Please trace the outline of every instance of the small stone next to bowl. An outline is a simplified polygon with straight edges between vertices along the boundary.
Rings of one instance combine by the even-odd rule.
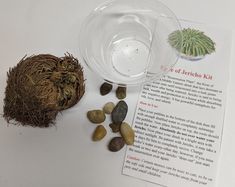
[[[121,100],[121,99],[125,99],[126,97],[126,89],[128,88],[119,86],[116,90],[116,94],[117,98]]]
[[[100,93],[102,96],[106,95],[111,92],[111,91],[113,87],[111,84],[107,83],[103,83],[100,88]]]

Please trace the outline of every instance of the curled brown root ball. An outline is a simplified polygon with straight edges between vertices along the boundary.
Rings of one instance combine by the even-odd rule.
[[[28,125],[38,127],[47,127],[54,123],[58,112],[71,107],[79,101],[85,92],[85,88],[83,70],[77,59],[72,56],[73,55],[67,54],[61,58],[48,54],[41,54],[35,56],[25,57],[14,67],[10,69],[7,75],[8,76],[4,102],[4,117],[9,123],[12,119],[23,125]]]

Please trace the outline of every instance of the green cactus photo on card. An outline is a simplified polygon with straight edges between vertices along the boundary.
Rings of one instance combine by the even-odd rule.
[[[177,30],[173,32],[169,35],[168,40],[169,44],[179,52],[181,57],[188,60],[200,60],[206,56],[214,52],[215,52],[215,42],[208,36],[203,32],[202,31],[191,28],[185,28],[181,31]]]

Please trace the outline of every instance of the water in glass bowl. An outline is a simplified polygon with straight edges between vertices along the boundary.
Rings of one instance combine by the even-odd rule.
[[[180,28],[176,19],[170,10],[161,4],[154,7],[159,1],[147,0],[150,4],[137,0],[120,0],[99,7],[86,19],[81,32],[80,49],[84,60],[90,69],[100,75],[103,79],[113,83],[130,85],[145,82],[160,76],[165,73],[162,67],[171,66],[175,63],[178,58],[177,54],[171,47],[168,42],[168,35],[173,31]]]

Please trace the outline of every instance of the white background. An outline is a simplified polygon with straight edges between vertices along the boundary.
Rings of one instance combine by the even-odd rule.
[[[0,117],[0,187],[71,187],[80,186],[91,187],[95,186],[104,187],[114,187],[118,186],[129,187],[154,187],[156,185],[136,179],[121,175],[122,164],[124,159],[125,149],[117,153],[112,153],[107,150],[107,144],[110,139],[114,135],[108,131],[108,135],[101,142],[95,143],[91,141],[91,135],[95,127],[94,124],[89,123],[86,118],[86,111],[90,109],[101,108],[106,101],[117,101],[114,91],[106,97],[101,97],[98,92],[100,82],[86,70],[86,82],[87,88],[86,93],[81,102],[73,108],[64,112],[58,116],[56,126],[49,129],[42,129],[9,125]],[[1,107],[0,114],[2,112],[6,75],[8,68],[15,65],[25,54],[29,55],[43,53],[50,53],[61,57],[66,51],[70,52],[79,58],[78,49],[78,37],[80,25],[89,12],[104,0],[36,0],[23,0],[19,1],[13,0],[0,0],[0,103]],[[171,8],[176,14],[180,18],[211,24],[230,29],[235,29],[235,2],[232,0],[199,0],[195,1],[191,0],[163,0],[161,1]],[[220,163],[218,173],[218,187],[235,187],[234,173],[235,163],[235,150],[234,146],[235,138],[235,127],[233,114],[235,109],[235,77],[234,52],[232,55],[232,59],[230,67],[230,80],[228,90],[227,105]],[[127,121],[131,121],[133,116],[134,108],[136,103],[138,88],[129,89],[127,100],[130,110],[128,114]],[[109,118],[107,118],[106,125],[108,127]],[[175,187],[180,187],[180,184],[175,184]]]

